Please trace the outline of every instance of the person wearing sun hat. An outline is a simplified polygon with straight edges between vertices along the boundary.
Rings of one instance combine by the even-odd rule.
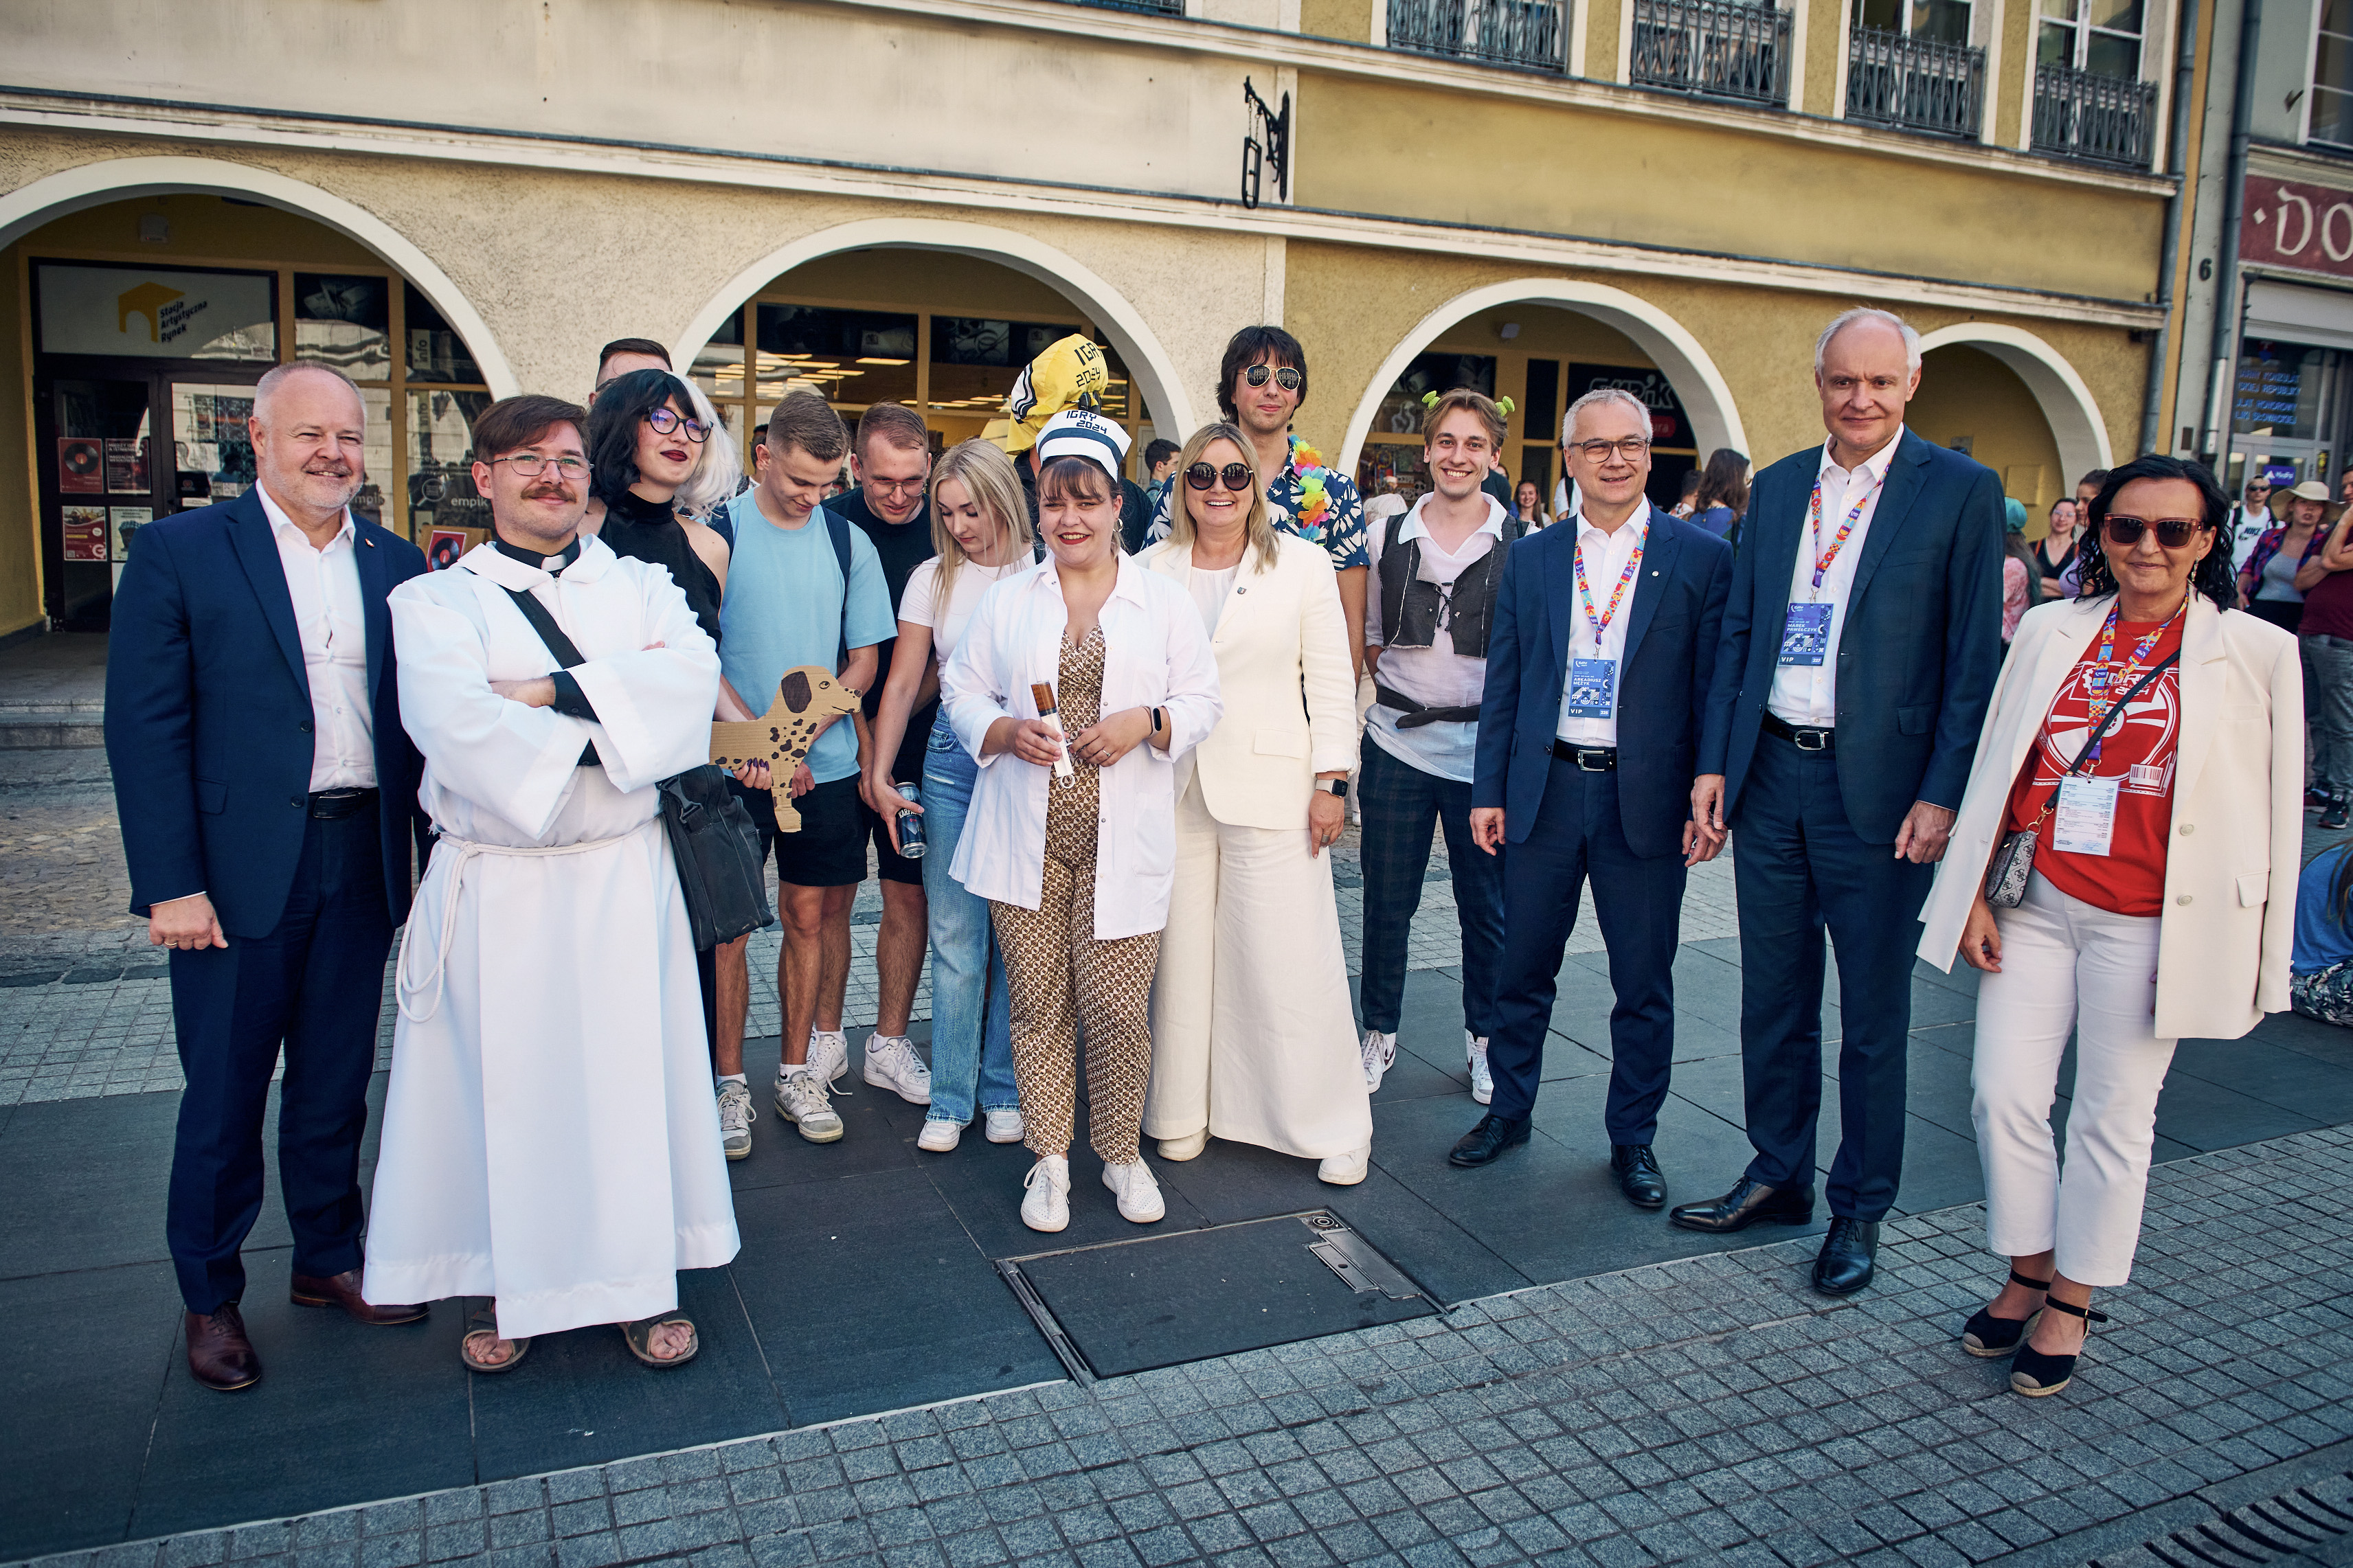
[[[1034,449],[1047,426],[1066,411],[1082,408],[1100,415],[1100,401],[1111,383],[1110,366],[1103,348],[1082,333],[1073,333],[1050,344],[1025,366],[1008,396],[1003,416],[985,426],[982,437],[997,443],[1014,459],[1024,487],[1033,528],[1040,521],[1037,475],[1043,459]],[[1122,472],[1113,474],[1120,491],[1120,542],[1131,555],[1143,548],[1152,510],[1144,491]],[[1127,437],[1107,417],[1103,422],[1120,435],[1120,465],[1124,470]]]
[[[1123,1216],[1140,1225],[1162,1219],[1166,1208],[1138,1145],[1152,1053],[1148,999],[1175,880],[1175,763],[1208,733],[1222,713],[1216,660],[1187,590],[1122,552],[1117,539],[1126,433],[1102,415],[1079,407],[1044,420],[1031,444],[1048,559],[989,588],[941,675],[943,714],[979,771],[950,873],[974,895],[988,900],[1008,979],[1014,1064],[1027,1143],[1039,1159],[1025,1179],[1024,1224],[1051,1233],[1068,1226],[1079,1037],[1085,1038],[1090,1143]]]

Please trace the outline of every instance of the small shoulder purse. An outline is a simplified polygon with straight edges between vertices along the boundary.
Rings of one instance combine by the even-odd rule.
[[[2032,868],[2040,830],[2054,813],[2060,792],[2056,790],[2030,825],[2005,837],[1989,866],[1984,889],[1988,904],[1995,908],[2012,909],[2021,904]],[[2129,701],[2179,659],[2178,652],[2168,656],[2148,670],[2109,708],[2062,778],[2075,774]]]

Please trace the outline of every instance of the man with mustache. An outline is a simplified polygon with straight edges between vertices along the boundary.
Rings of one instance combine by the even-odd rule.
[[[141,528],[113,601],[105,731],[136,912],[169,956],[177,1047],[185,1074],[165,1226],[184,1302],[187,1363],[196,1382],[225,1393],[255,1384],[262,1370],[240,1315],[247,1278],[238,1254],[263,1200],[262,1123],[273,1070],[283,1050],[279,1171],[293,1240],[290,1293],[295,1305],[340,1308],[363,1324],[412,1323],[427,1314],[419,1304],[367,1305],[360,1296],[363,1215],[357,1173],[385,962],[394,927],[406,917],[421,819],[417,804],[419,759],[401,723],[388,593],[426,568],[415,545],[352,514],[348,503],[364,481],[365,412],[360,394],[338,370],[291,363],[261,377],[248,423],[259,482],[243,496]]]

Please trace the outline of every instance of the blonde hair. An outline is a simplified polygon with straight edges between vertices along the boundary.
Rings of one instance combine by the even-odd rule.
[[[961,483],[982,512],[992,520],[999,534],[1020,551],[1030,550],[1033,539],[1023,487],[1010,458],[995,442],[975,437],[946,450],[934,466],[929,484],[932,539],[939,561],[934,603],[944,609],[951,595],[955,571],[970,558],[947,526],[938,499],[939,487],[950,479]]]
[[[1421,428],[1425,445],[1432,440],[1440,426],[1448,416],[1458,411],[1469,411],[1485,426],[1493,444],[1500,449],[1507,433],[1507,416],[1496,402],[1473,389],[1456,388],[1424,397],[1426,408]]]
[[[725,426],[706,393],[691,380],[672,376],[674,385],[683,388],[693,418],[704,425],[707,437],[699,447],[696,465],[672,499],[673,506],[699,520],[737,493],[744,472],[733,433]]]
[[[1232,423],[1218,422],[1201,427],[1187,440],[1178,456],[1170,484],[1176,493],[1171,500],[1168,542],[1174,548],[1190,548],[1198,536],[1188,506],[1190,489],[1186,474],[1213,443],[1221,439],[1231,443],[1241,455],[1246,467],[1252,464],[1252,449],[1241,430]],[[1250,485],[1244,521],[1246,546],[1256,553],[1255,573],[1263,574],[1273,566],[1280,547],[1279,537],[1271,523],[1261,485],[1255,481]]]

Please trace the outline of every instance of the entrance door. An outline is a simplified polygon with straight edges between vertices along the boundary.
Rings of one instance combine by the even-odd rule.
[[[134,531],[157,514],[157,479],[153,458],[153,382],[147,377],[60,377],[51,380],[37,401],[46,610],[59,631],[105,631],[112,589]]]

